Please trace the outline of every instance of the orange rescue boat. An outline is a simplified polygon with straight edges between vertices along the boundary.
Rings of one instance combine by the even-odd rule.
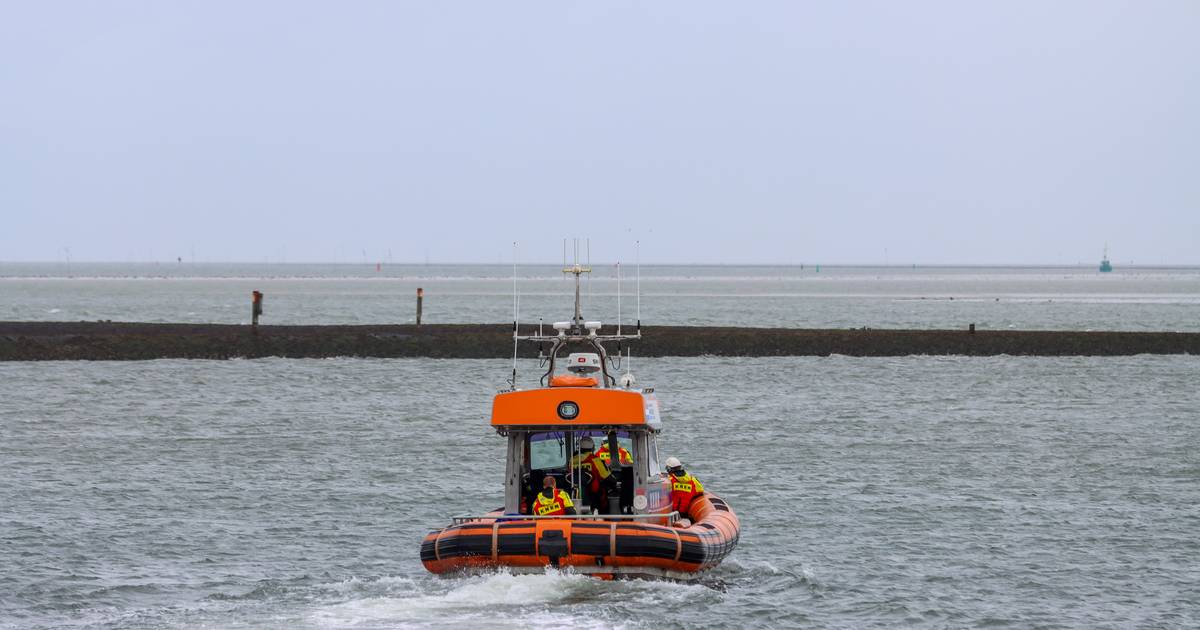
[[[736,546],[740,533],[739,519],[723,499],[707,491],[693,499],[685,515],[672,510],[672,481],[661,465],[657,444],[662,425],[658,402],[652,388],[638,389],[628,371],[618,379],[608,372],[617,362],[607,355],[602,342],[640,340],[640,321],[637,335],[599,335],[600,322],[585,322],[580,314],[579,276],[591,270],[577,264],[563,270],[576,276],[576,305],[574,321],[555,323],[556,335],[518,336],[514,324],[514,338],[551,346],[542,358],[548,366],[539,389],[502,391],[494,398],[491,425],[508,441],[503,506],[484,515],[453,517],[451,525],[426,535],[419,553],[425,568],[436,574],[504,569],[516,573],[540,573],[549,568],[564,569],[605,579],[643,577],[689,580],[720,563]],[[531,508],[547,475],[571,498],[576,514],[535,515]],[[568,374],[555,374],[559,362],[566,362]],[[566,351],[582,347],[592,352],[576,352],[560,358]],[[587,464],[598,457],[604,465]]]

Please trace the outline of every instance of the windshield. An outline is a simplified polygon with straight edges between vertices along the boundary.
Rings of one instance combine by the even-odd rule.
[[[566,467],[567,457],[564,432],[547,432],[545,433],[534,433],[530,435],[530,468],[536,470]]]
[[[529,434],[529,467],[533,470],[541,470],[567,467],[567,455],[566,432],[559,431],[533,433]],[[593,450],[598,450],[607,444],[607,432],[599,430],[574,432],[574,438],[577,449],[579,440],[586,435],[593,438],[594,446]],[[633,453],[633,439],[628,431],[617,431],[617,440],[620,447],[629,453]]]
[[[593,437],[594,450],[598,450],[607,444],[607,432],[598,430],[591,431],[582,431],[576,432],[576,441],[586,435]],[[616,431],[619,447],[624,449],[631,454],[633,450],[633,440],[628,431]]]

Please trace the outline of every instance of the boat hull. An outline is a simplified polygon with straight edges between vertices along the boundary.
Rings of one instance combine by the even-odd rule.
[[[694,501],[691,510],[692,525],[685,528],[669,526],[664,523],[570,519],[515,520],[500,515],[451,526],[428,534],[421,545],[421,561],[430,572],[438,574],[505,569],[515,573],[542,573],[548,568],[564,569],[605,579],[644,577],[688,580],[717,565],[734,549],[740,536],[740,523],[736,515],[721,498],[707,493]]]

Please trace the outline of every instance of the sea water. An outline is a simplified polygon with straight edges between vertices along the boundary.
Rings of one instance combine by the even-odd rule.
[[[1200,622],[1200,359],[1184,355],[1104,358],[954,357],[834,358],[634,358],[639,383],[656,387],[664,415],[663,453],[680,457],[707,488],[725,498],[742,519],[742,541],[727,561],[695,583],[602,582],[569,573],[442,578],[427,574],[418,559],[421,538],[456,515],[482,513],[502,503],[503,440],[487,427],[490,402],[512,365],[504,360],[371,359],[1,363],[0,384],[0,628],[147,628],[770,627],[891,628],[898,627],[1195,628]],[[538,374],[532,364],[521,366],[520,383],[532,387]]]
[[[1120,267],[1112,273],[1099,273],[1094,267],[1024,268],[985,267],[647,266],[623,266],[619,283],[614,265],[595,265],[581,286],[584,316],[610,324],[679,325],[829,328],[965,328],[974,323],[978,329],[1200,331],[1200,268]],[[132,264],[0,263],[0,320],[41,321],[121,321],[249,324],[251,290],[266,293],[263,324],[381,324],[414,322],[416,289],[424,289],[423,318],[424,323],[507,323],[514,319],[512,266],[499,265],[373,265],[148,263]],[[517,268],[518,316],[527,327],[567,319],[572,315],[574,285],[554,265],[528,265]]]

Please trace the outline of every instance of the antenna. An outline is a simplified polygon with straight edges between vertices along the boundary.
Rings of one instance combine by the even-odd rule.
[[[513,288],[514,310],[514,327],[519,319],[519,298],[517,280],[517,264],[518,242],[513,241]]]
[[[518,332],[519,310],[519,295],[517,283],[517,274],[518,242],[513,241],[513,282],[514,304],[513,339],[513,348],[514,346],[511,386],[514,391],[516,388],[517,357],[518,353]]]
[[[620,263],[619,260],[616,264],[617,282],[617,303],[618,317],[617,334],[621,335],[621,282]]]
[[[589,273],[587,284],[588,290],[588,303],[589,309],[593,304],[592,278]],[[590,238],[586,238],[586,265],[590,270]]]
[[[636,271],[636,275],[637,279],[636,283],[637,301],[637,311],[636,309],[637,317],[637,333],[640,337],[640,240],[635,241]]]
[[[584,328],[584,321],[582,316],[581,293],[581,284],[580,275],[584,273],[591,273],[591,267],[580,265],[578,261],[579,245],[579,239],[574,240],[575,261],[573,265],[569,267],[564,265],[562,272],[565,274],[569,273],[575,275],[575,311],[573,321],[575,331],[582,331]]]

